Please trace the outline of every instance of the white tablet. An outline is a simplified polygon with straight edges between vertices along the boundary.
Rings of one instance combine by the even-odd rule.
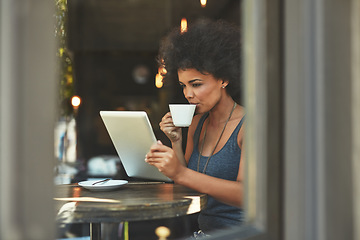
[[[172,180],[167,177],[160,172],[159,172],[157,168],[145,162],[145,156],[148,152],[152,144],[156,143],[156,138],[147,115],[145,111],[100,111],[100,115],[103,121],[126,172],[129,177],[133,177],[152,180],[171,182]]]

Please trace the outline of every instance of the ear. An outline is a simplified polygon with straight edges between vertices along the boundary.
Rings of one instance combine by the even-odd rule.
[[[226,81],[222,80],[222,88],[226,88],[229,83],[229,81]]]

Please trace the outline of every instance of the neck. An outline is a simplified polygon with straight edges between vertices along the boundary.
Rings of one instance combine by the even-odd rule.
[[[228,118],[230,114],[233,110],[235,102],[231,99],[231,101],[229,101],[226,103],[219,105],[221,104],[217,104],[209,113],[209,117],[208,118],[209,124],[213,125],[217,125],[222,124],[227,121]]]

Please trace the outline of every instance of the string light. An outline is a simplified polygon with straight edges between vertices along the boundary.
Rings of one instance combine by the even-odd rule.
[[[162,76],[166,75],[167,71],[164,66],[162,66],[158,68],[158,73],[162,75]]]
[[[155,77],[155,86],[158,88],[162,88],[163,84],[163,76],[165,76],[167,72],[166,67],[165,69],[165,64],[163,59],[161,59],[161,66],[158,68],[158,72]]]
[[[200,0],[201,5],[204,9],[205,6],[206,8],[207,0]]]
[[[157,88],[161,88],[163,85],[163,80],[162,82],[163,78],[160,73],[157,73],[155,77],[155,85]]]
[[[74,108],[75,109],[76,109],[80,106],[81,102],[81,98],[78,96],[73,96],[71,100],[71,103]]]
[[[183,33],[187,31],[187,19],[186,18],[182,18],[181,21],[181,33]]]

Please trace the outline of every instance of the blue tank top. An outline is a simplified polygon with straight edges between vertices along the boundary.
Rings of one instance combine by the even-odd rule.
[[[242,118],[223,148],[212,156],[209,162],[205,172],[207,175],[232,181],[236,181],[240,162],[241,150],[238,145],[237,140],[238,134],[243,122],[244,118]],[[239,208],[228,205],[216,200],[212,197],[208,195],[206,208],[201,211],[198,218],[199,227],[202,231],[207,232],[232,226],[241,224],[243,221],[243,210]],[[201,130],[205,120],[208,116],[208,113],[202,116],[195,131],[193,138],[194,140],[194,149],[190,157],[187,167],[197,172],[197,168],[199,153],[199,141]],[[208,157],[201,156],[200,159],[199,170],[202,172]]]

